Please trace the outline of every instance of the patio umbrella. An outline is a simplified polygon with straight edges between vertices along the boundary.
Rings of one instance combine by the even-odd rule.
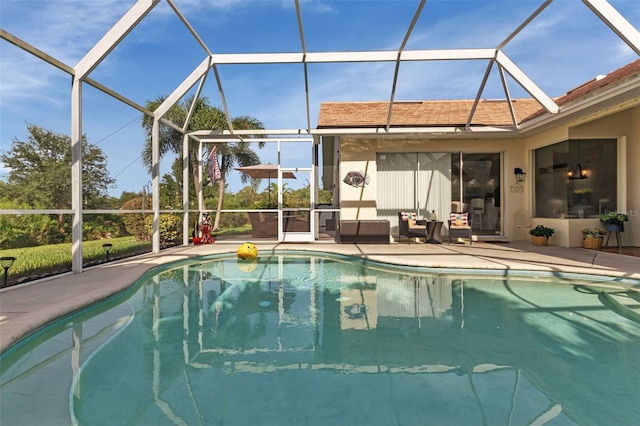
[[[255,165],[236,168],[236,170],[246,174],[252,178],[257,179],[261,179],[268,178],[268,201],[270,205],[270,181],[272,177],[277,179],[278,173],[278,165],[269,163],[267,164],[261,164]],[[284,180],[285,179],[296,179],[295,175],[291,172],[283,172],[282,176]]]

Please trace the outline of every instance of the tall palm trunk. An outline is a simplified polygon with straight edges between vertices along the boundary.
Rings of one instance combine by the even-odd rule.
[[[223,202],[224,192],[226,184],[226,180],[223,174],[220,180],[219,178],[219,187],[218,202],[217,209],[213,225],[213,230],[215,231],[219,230],[219,224]]]
[[[200,204],[200,195],[202,188],[202,183],[199,177],[199,163],[197,155],[193,154],[194,155],[190,155],[194,186],[196,196],[198,200],[198,210],[205,210],[205,201],[203,196],[202,200],[202,207]],[[198,221],[201,219],[198,217]]]
[[[166,113],[164,118],[173,121],[181,127],[188,117],[188,113],[195,104],[187,131],[228,128],[225,113],[222,109],[210,106],[206,97],[195,99],[192,95],[172,106]],[[244,166],[259,163],[259,157],[243,143],[233,144],[230,148],[227,143],[220,143],[221,165],[222,178],[219,183],[219,192],[218,205],[213,229],[219,229],[226,181],[225,177],[228,171],[236,164]],[[167,152],[173,152],[179,156],[183,151],[183,136],[182,132],[171,130],[160,132],[160,149],[161,155]],[[153,146],[152,133],[154,118],[145,114],[143,118],[143,127],[146,131],[147,139],[142,157],[144,163],[151,173],[153,158]],[[197,196],[201,193],[203,183],[199,176],[198,150],[191,146],[189,152],[189,163],[193,170],[193,176],[194,186]],[[264,125],[254,117],[248,116],[241,116],[233,119],[233,129],[264,129]],[[166,97],[160,97],[155,100],[146,102],[147,107],[150,111],[154,111],[165,102]],[[198,209],[201,213],[205,209],[205,200],[198,199]],[[266,142],[259,142],[257,147],[262,148]],[[225,162],[224,157],[230,156]]]

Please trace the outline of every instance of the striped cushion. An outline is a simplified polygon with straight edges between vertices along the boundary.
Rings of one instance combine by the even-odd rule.
[[[451,213],[450,214],[450,221],[452,226],[468,226],[468,213],[457,213],[453,212]]]
[[[402,222],[403,221],[410,221],[415,222],[417,219],[417,214],[412,212],[400,212]]]

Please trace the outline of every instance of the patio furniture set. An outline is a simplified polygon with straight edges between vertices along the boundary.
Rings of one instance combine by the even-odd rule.
[[[412,212],[398,212],[398,227],[399,237],[407,237],[409,244],[414,239],[424,239],[425,243],[440,244],[443,242],[441,233],[444,222],[435,220],[419,220],[416,213]],[[447,220],[448,224],[448,235],[450,245],[454,239],[463,238],[469,239],[471,246],[472,242],[472,219],[467,212],[452,212]]]

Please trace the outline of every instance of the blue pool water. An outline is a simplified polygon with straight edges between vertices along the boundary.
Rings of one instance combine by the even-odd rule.
[[[507,276],[396,267],[344,257],[294,252],[282,253],[244,262],[232,257],[216,256],[167,265],[144,277],[126,293],[61,320],[1,355],[0,421],[2,425],[422,425],[527,425],[531,424],[640,425],[640,285],[633,281],[617,282],[513,273]]]

